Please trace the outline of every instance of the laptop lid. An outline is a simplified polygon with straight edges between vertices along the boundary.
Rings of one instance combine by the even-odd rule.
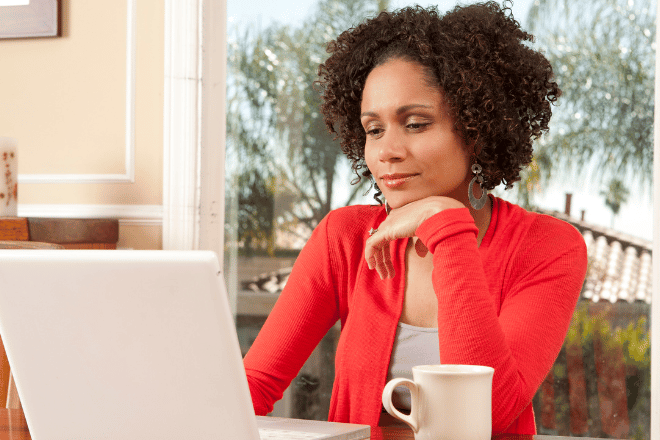
[[[234,326],[217,257],[210,251],[32,250],[0,250],[0,330],[32,438],[36,440],[105,439],[233,439],[258,440],[259,436]]]

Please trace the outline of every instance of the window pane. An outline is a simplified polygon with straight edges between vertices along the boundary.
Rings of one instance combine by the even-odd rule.
[[[517,20],[537,37],[533,47],[542,49],[553,65],[563,95],[554,111],[550,133],[535,144],[535,161],[512,191],[494,190],[496,195],[534,210],[564,219],[578,228],[588,244],[589,272],[564,347],[533,401],[540,433],[597,437],[648,438],[650,413],[650,358],[649,335],[651,282],[652,198],[652,133],[656,3],[652,0],[516,0],[512,11]],[[393,9],[409,4],[403,0],[326,0],[301,2],[274,0],[261,2],[228,0],[229,36],[227,179],[226,271],[229,288],[238,294],[237,323],[242,349],[246,352],[276,299],[299,251],[317,223],[332,209],[355,203],[374,203],[367,184],[350,185],[355,176],[336,142],[327,133],[318,109],[319,100],[312,86],[318,64],[325,58],[325,42],[383,8]],[[326,419],[334,371],[333,354],[339,331],[337,327],[326,336],[276,408],[276,415]],[[442,12],[454,6],[454,1],[433,2]]]
[[[530,174],[528,182],[548,189],[534,196],[535,205],[571,222],[582,232],[588,247],[589,263],[587,278],[565,344],[553,368],[534,400],[539,432],[611,438],[650,438],[650,328],[652,225],[653,109],[655,50],[655,22],[656,2],[652,0],[587,0],[578,3],[561,0],[540,0],[535,2],[529,16],[529,25],[553,66],[564,95],[554,113],[551,132],[538,146],[536,154],[538,167],[553,170],[554,176],[534,180]],[[567,193],[563,201],[552,193]]]
[[[336,140],[328,133],[319,111],[320,99],[313,87],[319,63],[324,60],[326,43],[344,30],[356,24],[355,20],[379,12],[378,1],[328,1],[300,6],[299,2],[269,2],[258,5],[230,1],[228,5],[229,26],[228,132],[227,183],[228,219],[227,230],[229,287],[237,292],[237,325],[244,352],[250,346],[276,298],[298,253],[319,221],[332,209],[354,203],[372,203],[365,193],[369,186],[349,184],[355,177]],[[308,361],[277,410],[276,414],[304,418],[327,419],[329,401],[334,375],[334,350],[339,332],[338,327],[331,331]]]

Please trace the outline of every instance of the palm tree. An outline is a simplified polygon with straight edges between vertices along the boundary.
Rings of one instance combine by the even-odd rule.
[[[614,221],[619,212],[622,205],[626,203],[629,195],[629,191],[625,186],[622,181],[616,178],[612,178],[609,182],[607,189],[601,191],[600,194],[605,197],[605,204],[612,212],[611,227],[614,228]]]
[[[591,178],[601,182],[616,178],[642,186],[653,182],[653,139],[654,89],[655,0],[535,0],[528,17],[529,28],[536,38],[537,45],[551,62],[557,81],[563,92],[553,116],[549,137],[542,139],[539,146],[552,160],[552,166],[559,170],[570,170],[582,177],[589,174]]]
[[[262,249],[272,244],[272,234],[277,230],[285,230],[306,239],[313,229],[334,206],[351,204],[368,190],[368,180],[364,179],[345,194],[337,190],[343,180],[348,184],[354,176],[347,173],[341,165],[348,162],[341,151],[339,144],[328,131],[319,110],[320,96],[313,84],[317,77],[318,64],[327,58],[326,43],[344,30],[356,25],[358,21],[389,7],[389,0],[320,0],[315,13],[299,27],[274,23],[263,29],[247,27],[236,28],[230,35],[228,50],[229,59],[228,68],[228,175],[233,176],[227,187],[234,192],[237,181],[243,184],[236,198],[238,217],[245,227],[240,229],[238,239],[244,245]],[[265,205],[267,199],[276,200]]]

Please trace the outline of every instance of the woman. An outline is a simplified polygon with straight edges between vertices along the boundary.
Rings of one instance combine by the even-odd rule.
[[[533,37],[520,29],[518,23],[494,2],[456,8],[440,18],[434,9],[410,8],[381,15],[345,32],[327,46],[331,56],[319,67],[325,122],[337,135],[357,174],[371,178],[385,206],[352,206],[333,211],[320,223],[298,258],[285,289],[244,361],[256,414],[268,413],[324,334],[339,319],[342,327],[336,355],[336,370],[329,420],[377,425],[382,414],[381,392],[389,378],[410,374],[411,365],[441,363],[493,366],[493,433],[535,434],[532,398],[552,365],[562,345],[586,272],[586,248],[580,234],[569,225],[551,217],[529,212],[485,193],[502,182],[509,188],[532,158],[532,141],[549,128],[550,106],[560,94],[547,59],[524,43]],[[398,406],[408,405],[403,394]]]

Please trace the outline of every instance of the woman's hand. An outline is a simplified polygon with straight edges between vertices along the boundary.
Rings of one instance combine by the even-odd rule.
[[[462,208],[466,207],[460,202],[448,197],[435,196],[421,199],[391,210],[387,218],[378,226],[377,231],[367,239],[365,249],[365,258],[370,269],[376,269],[381,279],[392,278],[396,275],[390,253],[390,241],[402,238],[413,237],[417,228],[428,218],[446,209]]]

